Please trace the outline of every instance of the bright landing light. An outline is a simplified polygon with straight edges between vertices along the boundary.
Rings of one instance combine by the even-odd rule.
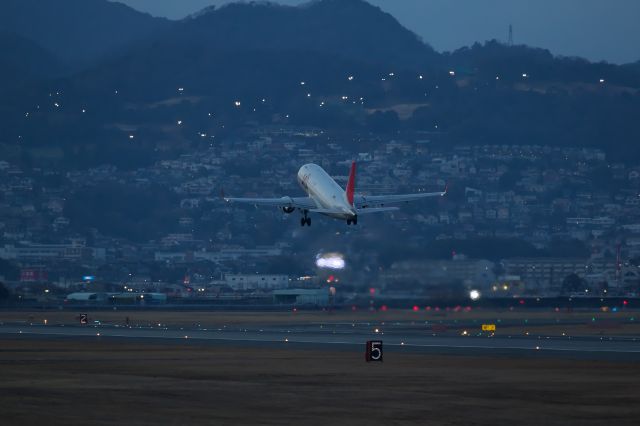
[[[342,255],[338,253],[325,253],[316,257],[316,266],[320,268],[327,269],[344,269],[345,265],[344,259]]]
[[[480,297],[480,292],[477,290],[471,290],[469,293],[469,297],[474,301],[479,299]]]

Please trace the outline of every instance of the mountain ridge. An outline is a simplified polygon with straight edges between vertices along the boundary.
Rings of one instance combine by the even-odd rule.
[[[352,60],[361,60],[365,62],[377,62],[378,57],[399,62],[399,66],[406,65],[420,66],[437,56],[432,48],[422,42],[415,34],[403,27],[389,14],[363,0],[322,0],[299,6],[288,6],[258,2],[229,4],[181,21],[175,30],[165,36],[181,40],[199,39],[207,42],[212,49],[230,49],[308,50],[342,55]]]
[[[61,0],[51,1],[29,0],[4,0],[0,8],[0,30],[17,34],[33,41],[52,53],[67,67],[67,71],[76,71],[90,65],[94,65],[102,59],[115,54],[133,44],[147,39],[170,26],[172,22],[163,18],[155,18],[148,14],[140,12],[121,3],[104,0]]]
[[[34,42],[18,35],[0,30],[0,52],[4,53],[0,57],[0,91],[11,89],[17,90],[21,87],[49,77],[56,74],[60,69],[60,65],[56,58],[49,52],[41,46]]]
[[[246,126],[281,124],[307,125],[352,132],[397,137],[398,132],[437,132],[447,143],[530,144],[601,147],[618,159],[640,154],[640,131],[632,123],[640,111],[640,67],[593,63],[577,58],[555,57],[548,50],[519,46],[510,46],[494,41],[443,54],[437,53],[389,15],[361,0],[321,0],[301,7],[273,6],[262,3],[233,4],[175,23],[148,39],[126,45],[118,55],[104,59],[78,73],[46,82],[12,98],[0,99],[3,114],[0,121],[7,139],[21,137],[23,146],[64,145],[88,163],[99,161],[152,161],[160,143],[179,149],[202,142],[198,134],[224,135]],[[27,121],[23,119],[26,110],[45,101],[52,88],[61,92],[59,106],[34,112]],[[127,128],[137,129],[135,144],[131,144]],[[87,106],[90,114],[81,113]]]

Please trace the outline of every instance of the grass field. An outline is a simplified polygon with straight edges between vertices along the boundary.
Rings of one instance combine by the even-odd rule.
[[[0,424],[13,425],[117,425],[266,424],[332,425],[415,424],[442,425],[638,425],[640,388],[637,384],[640,368],[637,363],[503,357],[457,356],[387,353],[384,363],[365,363],[361,353],[345,351],[332,352],[295,349],[254,348],[187,344],[163,345],[152,343],[139,344],[112,340],[85,341],[0,339]]]

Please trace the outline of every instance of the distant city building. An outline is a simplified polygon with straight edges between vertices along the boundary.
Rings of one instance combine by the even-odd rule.
[[[488,286],[495,281],[494,267],[494,263],[487,260],[425,260],[421,261],[406,261],[395,263],[391,268],[382,274],[382,279],[387,285],[393,282],[404,281],[416,281],[425,286],[445,285],[455,282],[459,282],[469,286],[474,286],[479,288]]]
[[[77,244],[42,244],[28,243],[19,246],[7,245],[0,247],[0,258],[5,259],[14,259],[19,261],[40,260],[53,260],[57,259],[70,260],[92,259],[99,260],[104,259],[106,253],[105,249],[96,249]]]
[[[322,288],[320,289],[297,289],[275,290],[273,293],[274,302],[278,304],[309,305],[320,306],[327,306],[331,299],[329,289]]]
[[[264,290],[283,289],[288,287],[290,281],[288,275],[274,275],[252,274],[230,274],[225,276],[224,281],[230,288],[237,291],[240,290]]]
[[[23,268],[20,272],[20,282],[44,282],[48,281],[48,275],[47,271],[41,268]]]
[[[526,290],[536,289],[556,292],[560,291],[565,278],[573,273],[581,277],[593,281],[607,282],[609,286],[615,287],[618,283],[619,272],[614,259],[608,260],[568,259],[558,258],[520,258],[503,260],[503,264],[506,274],[519,276]]]

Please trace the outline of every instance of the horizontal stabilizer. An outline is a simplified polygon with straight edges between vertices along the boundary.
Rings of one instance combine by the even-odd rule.
[[[311,197],[291,197],[286,196],[278,198],[240,198],[224,197],[224,201],[232,203],[238,203],[268,206],[307,209],[316,207],[316,204]]]
[[[368,206],[383,206],[389,204],[398,204],[422,199],[430,197],[440,197],[446,195],[447,190],[440,192],[405,194],[384,195],[378,196],[364,196],[362,195],[356,196],[354,201],[355,207],[359,209]]]
[[[384,212],[396,211],[400,209],[397,207],[378,207],[376,208],[364,208],[357,210],[357,214],[359,215]]]
[[[329,214],[345,214],[345,212],[341,210],[327,209],[311,209],[308,211],[312,213]]]

